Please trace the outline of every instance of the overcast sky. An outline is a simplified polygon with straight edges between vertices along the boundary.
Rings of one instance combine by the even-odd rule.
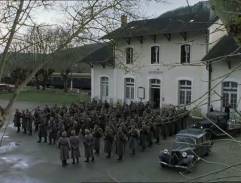
[[[141,1],[139,11],[140,12],[136,12],[140,14],[140,16],[141,16],[149,18],[153,18],[158,16],[167,11],[175,9],[180,7],[187,6],[187,0],[155,0],[157,1],[151,0],[139,0]],[[51,23],[49,24],[55,23],[59,23],[63,21],[63,14],[60,13],[62,12],[50,10],[38,10],[34,15],[36,19],[37,19],[39,23]],[[205,1],[203,0],[188,0],[189,4],[192,5],[200,1]],[[165,1],[164,3],[160,1]]]

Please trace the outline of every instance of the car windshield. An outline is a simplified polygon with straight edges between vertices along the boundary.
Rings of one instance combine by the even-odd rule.
[[[181,143],[184,144],[194,145],[195,143],[195,139],[189,137],[183,136],[177,136],[176,139],[176,143],[181,144]]]

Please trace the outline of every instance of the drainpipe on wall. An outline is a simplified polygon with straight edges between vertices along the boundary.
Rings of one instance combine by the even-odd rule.
[[[207,62],[208,76],[208,104],[207,111],[208,113],[211,105],[211,89],[212,73],[212,65],[210,61]],[[209,39],[210,33],[208,29],[206,32],[206,40],[207,44],[206,49],[206,54],[208,54],[209,50]]]
[[[212,75],[212,65],[209,61],[208,64],[208,111],[207,111],[208,113],[211,105],[211,89],[212,85],[211,87]]]

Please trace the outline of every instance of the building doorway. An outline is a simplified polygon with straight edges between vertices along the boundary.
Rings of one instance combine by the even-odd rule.
[[[153,108],[159,108],[160,106],[160,80],[158,79],[151,79],[150,82],[150,102]]]

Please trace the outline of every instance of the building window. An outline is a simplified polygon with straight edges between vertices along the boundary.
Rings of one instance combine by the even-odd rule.
[[[133,48],[126,48],[126,64],[133,64]]]
[[[189,44],[185,44],[181,46],[181,64],[188,63],[190,63],[190,45]]]
[[[191,103],[191,83],[192,85],[191,81],[186,80],[182,80],[180,81],[179,82],[179,105],[187,105]]]
[[[151,48],[151,64],[159,64],[159,46],[154,46],[152,47]]]
[[[237,106],[237,95],[238,87],[238,83],[234,82],[223,82],[222,87],[222,91],[223,99],[222,103],[224,108],[227,105],[231,105],[231,108],[235,109]]]
[[[134,79],[132,78],[126,78],[125,81],[125,98],[128,99],[134,99]]]
[[[108,77],[101,77],[100,80],[100,94],[101,98],[104,98],[109,96],[109,89],[108,84],[109,86],[109,81]]]

